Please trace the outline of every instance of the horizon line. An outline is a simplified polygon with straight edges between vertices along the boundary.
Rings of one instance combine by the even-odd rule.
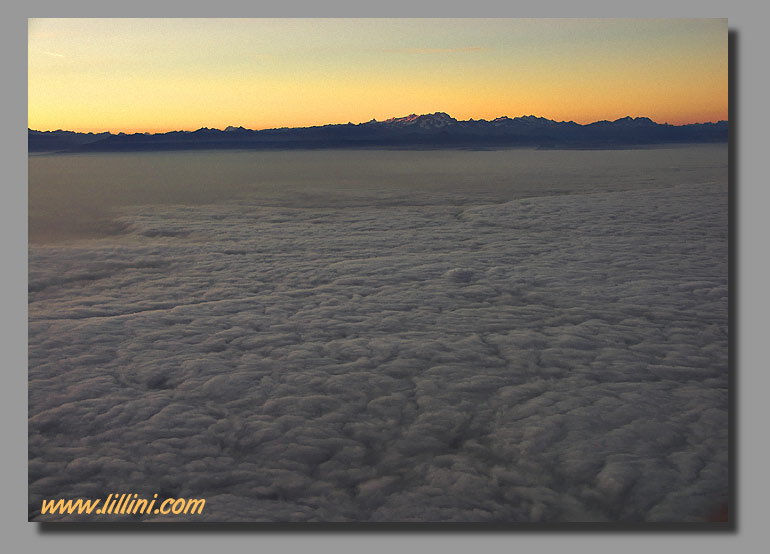
[[[666,122],[660,123],[647,116],[625,116],[612,120],[606,118],[583,124],[577,123],[573,120],[563,120],[559,121],[531,114],[516,116],[503,115],[492,119],[472,118],[461,120],[456,119],[446,112],[437,111],[432,113],[419,114],[413,113],[403,116],[392,117],[384,120],[371,119],[357,123],[330,123],[292,127],[284,126],[279,127],[251,128],[246,128],[242,126],[230,125],[222,129],[214,127],[203,126],[193,129],[174,129],[163,131],[135,131],[131,132],[121,131],[75,131],[62,128],[41,130],[28,127],[27,131],[42,132],[71,132],[81,134],[109,134],[117,136],[124,135],[153,135],[177,132],[185,132],[190,133],[203,130],[207,130],[225,132],[229,128],[255,132],[285,129],[306,129],[331,126],[352,125],[363,125],[371,123],[385,123],[405,119],[416,116],[418,117],[443,114],[453,119],[459,123],[470,122],[492,122],[502,119],[525,119],[529,118],[542,119],[559,123],[573,124],[583,126],[606,122],[612,123],[626,119],[637,120],[637,119],[648,120],[657,125],[665,125],[677,127],[702,124],[715,124],[725,122],[729,123],[729,119],[721,119],[714,121],[695,121],[687,123],[673,124]]]

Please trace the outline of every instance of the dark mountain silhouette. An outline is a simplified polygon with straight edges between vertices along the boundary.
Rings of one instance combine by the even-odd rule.
[[[28,148],[30,152],[48,151],[67,150],[82,145],[94,142],[110,136],[110,133],[101,133],[97,134],[89,133],[79,133],[61,130],[41,132],[40,131],[28,130]]]
[[[239,127],[228,127],[224,130],[202,128],[192,132],[182,131],[153,134],[146,133],[128,134],[87,134],[64,131],[42,132],[28,129],[28,147],[30,152],[59,151],[90,152],[192,150],[215,149],[293,149],[379,147],[400,148],[475,148],[517,146],[549,148],[612,148],[662,144],[724,142],[728,141],[728,121],[680,125],[659,124],[646,117],[626,117],[613,121],[600,121],[585,125],[569,122],[558,122],[532,115],[512,118],[505,116],[490,120],[458,121],[442,111],[432,114],[408,116],[356,124],[337,124],[311,127],[250,130]]]

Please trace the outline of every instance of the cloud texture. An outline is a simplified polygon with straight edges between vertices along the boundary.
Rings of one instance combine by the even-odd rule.
[[[38,518],[41,498],[100,497],[122,492],[208,499],[200,521],[701,521],[727,497],[727,193],[721,182],[660,189],[547,196],[480,205],[364,206],[355,209],[267,207],[254,203],[155,207],[124,216],[128,237],[29,249],[29,447],[30,517]]]

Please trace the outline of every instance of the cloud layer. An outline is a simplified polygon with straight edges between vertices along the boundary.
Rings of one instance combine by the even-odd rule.
[[[662,189],[533,197],[500,204],[323,208],[266,207],[250,203],[149,208],[125,216],[128,240],[97,240],[29,250],[29,443],[30,517],[38,518],[41,498],[100,497],[122,492],[208,499],[201,520],[240,521],[702,521],[727,498],[727,197],[725,184],[706,183]]]

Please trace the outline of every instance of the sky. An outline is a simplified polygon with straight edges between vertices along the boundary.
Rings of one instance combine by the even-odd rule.
[[[30,19],[28,23],[28,127],[41,131],[61,129],[83,132],[158,132],[241,126],[251,129],[306,126],[365,121],[441,111],[461,120],[530,115],[580,123],[624,117],[648,117],[660,123],[681,124],[728,120],[728,42],[727,19],[72,19]]]

